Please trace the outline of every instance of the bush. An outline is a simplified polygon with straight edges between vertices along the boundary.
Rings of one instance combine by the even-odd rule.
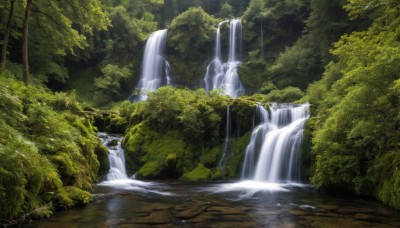
[[[287,87],[281,90],[275,89],[277,90],[273,90],[267,94],[266,99],[267,101],[272,102],[279,102],[288,103],[296,101],[300,99],[304,96],[304,92],[299,89],[300,88],[294,87]]]
[[[90,199],[90,190],[93,182],[96,180],[99,167],[98,157],[104,156],[104,150],[99,149],[102,145],[95,133],[95,129],[91,124],[91,118],[84,114],[80,105],[73,96],[62,93],[52,93],[40,86],[32,85],[25,87],[22,82],[18,82],[2,73],[0,77],[0,126],[0,187],[0,219],[12,220],[37,209],[45,215],[51,214],[49,204],[57,208],[65,208],[88,203]]]

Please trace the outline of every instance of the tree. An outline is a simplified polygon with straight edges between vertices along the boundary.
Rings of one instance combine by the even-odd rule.
[[[249,6],[243,15],[242,19],[246,33],[243,34],[244,51],[247,52],[248,59],[241,65],[239,69],[241,73],[241,80],[247,88],[256,88],[264,82],[272,82],[282,89],[288,86],[297,86],[299,85],[288,83],[282,86],[277,84],[277,80],[272,80],[271,74],[267,70],[277,58],[280,53],[284,51],[286,47],[291,46],[301,36],[309,10],[309,3],[304,0],[270,1],[263,0],[251,0]],[[250,78],[249,75],[256,76],[256,79]],[[286,77],[284,82],[288,81]],[[286,76],[291,77],[291,75]]]
[[[374,196],[387,204],[399,209],[400,187],[400,145],[397,141],[400,137],[400,98],[398,64],[400,60],[400,42],[398,38],[400,7],[399,2],[394,0],[382,1],[375,0],[369,2],[354,0],[350,0],[345,7],[351,17],[369,17],[374,21],[368,29],[343,36],[335,45],[331,53],[338,59],[327,66],[323,79],[311,87],[307,93],[316,108],[316,112],[311,120],[314,130],[312,141],[316,160],[316,172],[311,181],[318,187],[326,187],[330,189],[340,189],[356,193],[361,195]]]
[[[124,98],[121,92],[121,85],[126,82],[126,81],[131,75],[128,68],[124,67],[121,68],[115,65],[109,64],[102,68],[103,76],[95,79],[95,86],[96,88],[95,95],[101,104],[107,103],[107,102],[120,100]]]
[[[43,44],[47,44],[46,47],[55,55],[65,55],[68,53],[74,54],[74,48],[84,49],[88,45],[85,37],[93,34],[93,29],[106,29],[110,22],[106,14],[102,9],[100,0],[77,1],[69,0],[65,2],[55,1],[33,0],[28,0],[25,8],[23,24],[22,49],[23,77],[24,83],[29,85],[29,71],[28,50],[29,42],[28,38],[31,15],[36,20],[38,27],[44,36],[41,36],[45,39],[38,41]]]
[[[0,71],[5,69],[6,66],[7,56],[8,43],[11,30],[11,25],[13,17],[14,11],[15,0],[10,0],[10,6],[9,13],[7,21],[6,29],[4,34],[2,50],[1,58]]]
[[[25,15],[23,21],[23,27],[22,46],[22,54],[23,74],[23,81],[26,86],[29,84],[29,72],[28,53],[28,39],[29,23],[32,1],[34,0],[27,0],[26,6],[25,9]]]
[[[225,18],[229,19],[229,18],[233,17],[233,9],[231,5],[227,2],[225,3],[221,6],[221,8],[219,12],[218,12],[217,16],[221,18]]]
[[[347,32],[351,32],[356,26],[358,21],[350,22],[343,8],[344,3],[341,1],[319,0],[313,0],[310,4],[311,10],[310,15],[306,21],[306,26],[304,30],[305,34],[296,41],[292,46],[285,49],[279,56],[272,65],[267,68],[267,74],[270,78],[278,87],[282,88],[289,85],[293,85],[305,89],[309,83],[320,79],[324,70],[324,66],[332,59],[332,55],[329,53],[329,49],[332,48],[332,43],[338,40],[341,35]]]
[[[174,81],[180,84],[184,84],[190,86],[197,86],[200,84],[205,73],[204,62],[205,61],[212,56],[213,51],[212,47],[214,46],[216,27],[219,21],[205,12],[201,7],[193,7],[181,14],[173,20],[169,28],[167,45],[168,49],[168,59],[171,64],[171,70],[174,74]]]

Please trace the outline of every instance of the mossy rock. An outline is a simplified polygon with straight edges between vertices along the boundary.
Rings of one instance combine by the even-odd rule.
[[[104,177],[108,172],[110,168],[110,166],[108,156],[108,149],[104,146],[102,144],[98,144],[98,145],[95,150],[95,153],[96,155],[100,165],[98,171],[97,176],[100,178]]]
[[[254,98],[250,97],[239,97],[241,98],[234,99],[230,105],[231,109],[231,115],[232,127],[235,135],[240,137],[241,136],[245,133],[252,130],[252,125],[254,113],[255,108],[257,104],[257,102]]]
[[[186,173],[179,179],[181,180],[193,182],[205,181],[209,181],[211,180],[213,175],[210,169],[206,168],[202,163],[199,163],[197,167],[193,170],[188,173]]]
[[[219,160],[221,155],[221,148],[222,147],[218,146],[205,151],[201,157],[200,160],[204,165],[205,167],[210,168],[217,166]]]
[[[109,142],[107,144],[108,147],[114,147],[118,145],[118,140],[116,139],[114,139]]]
[[[217,168],[214,172],[212,179],[215,180],[220,180],[225,178],[223,177],[225,177],[220,168]]]
[[[242,136],[241,137],[232,139],[232,143],[233,147],[232,153],[228,159],[226,167],[224,167],[224,171],[223,173],[225,178],[234,178],[239,177],[241,169],[242,162],[244,157],[244,153],[250,138],[251,134],[251,132],[247,132]]]
[[[153,161],[149,161],[151,162],[146,163],[141,167],[137,173],[138,177],[142,179],[151,179],[156,178],[160,175],[164,168],[164,165]]]
[[[71,208],[72,206],[76,206],[78,205],[82,206],[88,204],[92,199],[92,197],[90,193],[74,186],[67,186],[65,187],[64,187],[57,193],[56,198],[56,206],[58,209],[62,209]]]
[[[107,130],[105,131],[112,133],[121,134],[125,133],[129,123],[127,119],[126,118],[119,115],[120,114],[112,113],[108,118],[108,124],[105,129]]]
[[[126,165],[128,172],[133,173],[138,170],[138,177],[144,179],[156,178],[159,179],[169,179],[179,177],[187,169],[192,169],[193,154],[190,146],[184,140],[182,135],[176,131],[170,131],[162,134],[152,131],[142,123],[130,128],[122,143],[125,150]]]

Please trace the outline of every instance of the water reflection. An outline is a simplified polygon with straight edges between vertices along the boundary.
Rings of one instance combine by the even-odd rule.
[[[174,195],[173,193],[169,192],[167,192],[168,186],[160,183],[152,182],[147,182],[130,179],[121,179],[117,180],[105,181],[98,184],[100,186],[105,186],[116,189],[120,189],[129,190],[142,193],[150,193],[162,195]]]
[[[96,187],[94,201],[87,207],[66,212],[39,223],[30,225],[34,227],[120,227],[148,227],[157,225],[161,227],[226,227],[230,226],[247,227],[336,227],[359,227],[364,226],[387,227],[400,227],[400,218],[399,213],[375,201],[352,198],[332,198],[315,193],[310,186],[293,183],[272,184],[248,182],[211,184],[189,184],[177,182],[143,182],[132,180],[126,182],[118,183],[104,182]]]

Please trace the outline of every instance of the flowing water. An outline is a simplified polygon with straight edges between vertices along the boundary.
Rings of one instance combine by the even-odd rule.
[[[237,70],[238,67],[241,63],[239,57],[241,52],[242,38],[242,25],[240,19],[235,19],[230,21],[229,52],[228,62],[223,63],[221,59],[221,44],[220,31],[222,25],[229,21],[224,21],[219,23],[216,34],[215,58],[211,61],[207,67],[206,74],[204,79],[205,83],[205,88],[207,92],[217,89],[222,89],[224,94],[228,95],[234,98],[244,94],[244,88],[239,78]]]
[[[304,124],[309,117],[308,110],[310,105],[306,104],[301,105],[277,104],[272,104],[269,111],[260,105],[257,106],[256,115],[257,121],[260,124],[254,128],[248,145],[246,149],[242,173],[242,179],[250,179],[255,181],[276,183],[283,182],[300,182],[300,172],[301,146],[303,134],[303,128]]]
[[[251,183],[244,184],[232,188],[232,184],[188,184],[177,182],[154,182],[139,186],[134,184],[116,187],[106,186],[97,186],[94,191],[94,201],[86,207],[63,212],[49,219],[30,225],[32,227],[153,227],[277,227],[400,227],[400,214],[386,207],[375,201],[353,198],[328,197],[313,192],[310,186],[259,186],[260,189],[250,189]]]
[[[121,142],[123,138],[122,136],[118,136],[110,135],[106,133],[100,132],[98,135],[102,142],[107,148],[109,152],[108,155],[110,165],[110,169],[108,174],[107,175],[107,181],[110,181],[124,179],[128,179],[128,177],[126,173],[125,162],[124,151],[121,146]]]
[[[99,136],[108,148],[111,167],[107,180],[95,186],[93,193],[94,199],[92,203],[85,207],[62,212],[48,219],[25,225],[29,227],[162,227],[310,227],[400,227],[400,214],[376,201],[349,197],[330,197],[319,194],[312,190],[312,186],[295,183],[280,183],[262,182],[251,180],[233,183],[201,183],[191,184],[179,182],[147,182],[130,179],[126,176],[124,162],[123,151],[120,146],[121,137],[101,133]],[[280,118],[267,115],[267,111],[259,106],[260,123],[272,122],[280,129],[290,125],[300,116],[306,117],[302,110],[291,110],[290,118]],[[273,112],[289,112],[277,107]],[[302,106],[288,108],[291,109],[302,109]]]
[[[171,84],[170,70],[168,61],[166,60],[165,53],[167,38],[167,29],[163,29],[155,32],[150,36],[146,42],[143,59],[140,79],[138,87],[141,91],[154,91],[164,84]],[[137,100],[144,100],[148,98],[145,94],[141,94]]]
[[[230,108],[231,107],[227,106],[226,115],[226,134],[223,147],[222,155],[218,165],[223,174],[224,172],[225,174],[225,167],[228,160],[231,155],[232,151],[232,146],[231,133],[231,113]]]

